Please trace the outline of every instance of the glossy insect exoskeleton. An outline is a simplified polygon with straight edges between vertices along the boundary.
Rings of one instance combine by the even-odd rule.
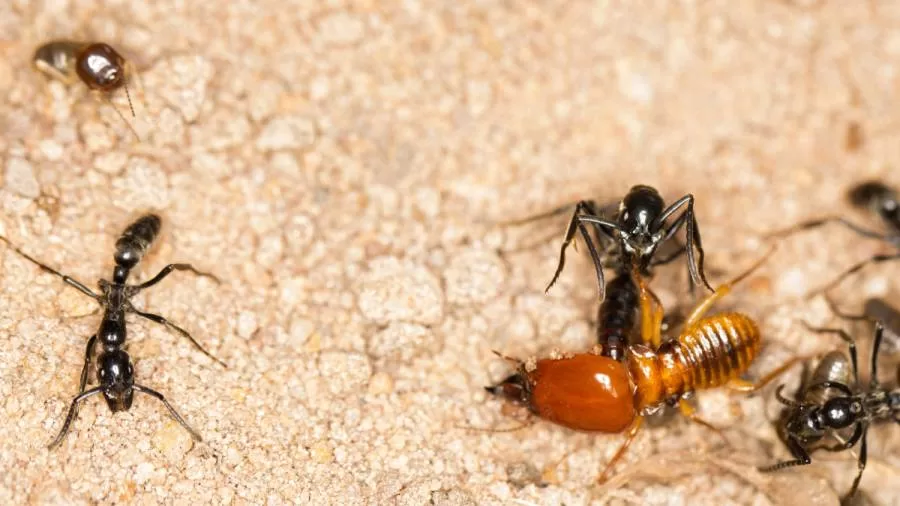
[[[877,215],[888,229],[886,233],[875,231],[859,225],[841,216],[830,216],[803,222],[783,230],[771,234],[772,237],[783,237],[797,232],[814,228],[830,223],[837,223],[849,229],[863,237],[880,240],[900,249],[900,202],[896,191],[879,181],[866,181],[853,186],[847,193],[847,200],[856,208],[871,212]],[[900,259],[900,252],[886,254],[877,254],[850,267],[821,289],[815,291],[812,295],[829,290],[851,275],[857,272],[869,264]]]
[[[598,309],[597,328],[597,342],[601,349],[601,354],[622,361],[631,336],[635,329],[639,297],[638,292],[638,279],[652,276],[652,267],[668,263],[686,253],[692,283],[702,284],[713,291],[706,279],[703,267],[704,257],[700,235],[693,209],[694,196],[688,194],[667,207],[656,189],[642,184],[632,187],[619,204],[602,206],[593,201],[581,201],[577,203],[568,225],[564,241],[560,249],[558,266],[546,289],[550,290],[564,269],[566,251],[578,232],[585,242],[595,268],[601,303]],[[658,256],[659,247],[674,237],[681,228],[686,228],[686,243],[663,257]],[[570,208],[566,206],[515,223],[523,223],[559,214]],[[603,271],[606,267],[615,271],[614,277],[607,285]],[[597,233],[595,243],[585,223],[592,223]],[[668,224],[669,219],[683,207],[684,211]],[[650,346],[657,347],[660,342],[651,342]]]
[[[858,380],[858,363],[856,346],[851,336],[841,329],[809,327],[814,332],[837,334],[848,343],[850,360],[842,352],[834,351],[824,356],[797,400],[786,399],[782,394],[783,384],[777,389],[776,396],[779,401],[789,407],[790,411],[782,428],[782,436],[794,459],[761,468],[763,473],[811,463],[810,453],[818,448],[833,452],[848,450],[859,443],[858,472],[845,499],[852,497],[857,491],[867,460],[867,434],[869,426],[873,421],[889,419],[900,424],[900,390],[888,391],[877,380],[877,361],[884,330],[882,323],[877,321],[871,360],[871,377],[867,390],[861,387]],[[825,443],[829,438],[837,442],[831,445]]]
[[[159,315],[141,311],[132,305],[131,298],[143,290],[158,283],[175,270],[185,270],[217,280],[214,276],[197,270],[189,264],[169,264],[150,280],[140,284],[126,284],[130,271],[137,265],[149,248],[160,231],[161,220],[156,214],[147,214],[128,226],[116,242],[115,260],[112,281],[101,279],[98,283],[101,293],[96,293],[81,282],[61,273],[27,254],[4,237],[0,238],[19,254],[42,269],[61,278],[64,282],[96,300],[105,311],[98,330],[88,341],[80,381],[79,394],[72,400],[63,426],[48,448],[53,449],[62,442],[76,416],[78,407],[83,400],[98,394],[103,395],[110,410],[114,412],[127,410],[131,407],[134,391],[143,392],[161,401],[172,417],[188,431],[195,440],[201,441],[199,434],[190,427],[161,394],[145,386],[135,383],[133,366],[129,356],[123,349],[126,339],[126,314],[131,313],[163,325],[187,338],[203,353],[220,364],[225,365],[204,349],[188,332]],[[90,366],[98,341],[101,347],[96,368],[98,386],[86,390]]]
[[[135,114],[128,88],[129,73],[133,72],[126,59],[111,46],[105,43],[88,43],[64,40],[58,40],[44,44],[35,51],[33,62],[35,68],[46,75],[69,84],[80,81],[90,89],[101,93],[106,100],[129,127],[135,135],[139,137],[131,124],[115,106],[109,98],[109,94],[119,89],[124,89],[133,118]]]
[[[655,413],[666,405],[678,405],[684,415],[701,424],[711,426],[695,415],[686,398],[696,391],[724,386],[743,391],[752,391],[760,388],[797,361],[792,359],[754,385],[740,378],[758,354],[761,346],[761,338],[757,325],[750,317],[741,313],[722,313],[705,317],[710,307],[761,264],[762,260],[732,281],[721,286],[697,305],[686,320],[678,337],[664,343],[655,350],[639,343],[628,346],[624,363],[610,357],[587,353],[556,359],[539,359],[533,369],[521,364],[516,373],[486,390],[524,404],[539,417],[572,429],[609,433],[629,432],[625,441],[598,479],[603,481],[637,435],[644,416]],[[648,292],[644,281],[639,281],[641,313],[649,316],[651,323],[643,330],[659,334],[664,311]],[[659,336],[644,335],[645,342],[659,342]]]

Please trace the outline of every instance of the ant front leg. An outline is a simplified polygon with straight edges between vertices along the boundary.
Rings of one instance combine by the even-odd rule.
[[[82,283],[71,277],[64,274],[32,257],[10,242],[7,238],[0,236],[0,240],[4,242],[17,253],[43,270],[59,277],[66,283],[98,301],[98,303],[101,299],[101,296],[92,291],[92,290]]]
[[[861,442],[858,460],[858,471],[850,490],[842,500],[844,503],[854,496],[860,483],[862,474],[866,467],[867,461],[867,433],[868,427],[866,426],[861,429],[862,431]]]
[[[887,234],[883,234],[867,229],[839,216],[830,216],[828,217],[805,221],[784,229],[773,232],[766,235],[767,238],[783,238],[794,234],[795,233],[819,227],[831,223],[837,223],[864,237],[883,241],[898,247],[898,236]]]
[[[178,263],[180,264],[170,264],[166,266],[155,276],[151,279],[135,287],[137,292],[153,286],[162,280],[175,270],[184,271],[190,271],[199,276],[210,278],[217,283],[222,283],[217,277],[212,274],[197,270],[190,264]]]
[[[172,323],[162,316],[151,313],[143,312],[129,305],[128,310],[142,317],[164,326],[169,329],[174,331],[189,339],[196,348],[208,357],[226,368],[228,367],[223,361],[217,358],[209,352],[198,342],[194,339],[190,333],[178,326]]]
[[[587,221],[597,225],[598,231],[609,236],[609,234],[603,227],[617,228],[614,223],[594,216],[584,215],[584,212],[593,213],[595,209],[592,201],[580,201],[576,206],[568,225],[565,237],[560,249],[558,265],[553,277],[546,287],[545,292],[553,286],[563,271],[565,263],[565,252],[574,239],[576,232],[580,233],[591,255],[597,276],[601,301],[605,295],[605,282],[602,265],[602,261],[588,231],[583,222]]]
[[[85,359],[80,379],[79,395],[85,391],[93,352],[96,342],[97,335],[93,334],[89,340],[86,347]]]
[[[198,442],[202,441],[201,437],[180,415],[161,393],[144,386],[138,384],[134,384],[133,388],[138,391],[142,392],[159,400],[167,409],[169,413],[183,428],[187,430],[193,439]]]
[[[845,279],[851,275],[859,271],[869,264],[896,260],[900,259],[900,253],[887,255],[883,254],[875,255],[854,265],[845,271],[831,282],[819,289],[813,291],[807,294],[807,298],[811,298],[821,293],[827,292],[839,284]]]
[[[715,291],[711,286],[706,278],[704,266],[705,255],[702,245],[699,227],[697,223],[694,211],[694,195],[688,194],[679,199],[663,211],[654,223],[654,227],[662,227],[666,220],[680,208],[686,206],[685,210],[666,230],[664,237],[667,239],[674,235],[683,225],[686,229],[686,249],[688,260],[689,273],[693,283],[704,286],[711,292]],[[696,256],[694,251],[696,246]]]
[[[70,429],[70,427],[77,413],[77,408],[81,402],[96,394],[101,393],[102,389],[102,386],[98,386],[80,394],[73,399],[70,405],[67,416],[60,431],[56,437],[48,446],[48,450],[53,450],[60,444]]]
[[[788,435],[786,443],[794,459],[788,461],[784,461],[768,466],[758,468],[759,471],[763,473],[772,472],[791,467],[808,465],[812,462],[809,454],[799,441],[793,436]]]

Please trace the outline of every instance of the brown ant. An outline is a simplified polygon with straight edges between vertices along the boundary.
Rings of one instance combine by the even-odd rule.
[[[591,432],[614,433],[627,432],[626,439],[598,477],[599,482],[605,481],[615,464],[625,453],[640,429],[643,417],[657,412],[666,405],[677,405],[683,414],[693,421],[717,430],[694,414],[694,408],[685,401],[698,390],[727,386],[736,391],[751,392],[759,389],[801,359],[794,357],[754,384],[740,378],[758,355],[762,344],[760,332],[756,324],[749,316],[734,312],[704,316],[712,305],[731,291],[734,286],[757,269],[770,254],[772,250],[738,277],[721,286],[696,305],[686,320],[678,337],[667,341],[654,350],[642,344],[629,345],[623,361],[592,353],[583,353],[559,359],[542,359],[530,370],[521,362],[516,372],[499,383],[485,388],[490,392],[523,404],[536,416],[569,428]],[[641,314],[648,315],[650,324],[641,325],[645,343],[659,342],[663,318],[663,308],[650,292],[643,279],[638,277]]]
[[[125,91],[132,117],[136,117],[128,88],[129,76],[134,73],[132,65],[110,45],[102,42],[87,43],[64,40],[55,40],[42,45],[35,51],[32,61],[36,69],[46,75],[70,85],[80,81],[93,91],[97,92],[110,104],[139,140],[140,136],[131,124],[113,103],[110,97],[111,93],[121,88]]]

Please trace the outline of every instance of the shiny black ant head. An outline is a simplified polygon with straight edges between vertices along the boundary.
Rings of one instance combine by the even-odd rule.
[[[825,436],[825,427],[823,426],[820,414],[820,407],[812,404],[795,405],[793,410],[790,414],[784,427],[786,432],[805,444],[814,442]]]
[[[636,254],[641,257],[647,257],[651,256],[660,242],[664,234],[663,224],[657,222],[664,209],[664,201],[655,188],[642,185],[638,185],[631,188],[622,201],[620,205],[617,223],[619,227],[619,235],[626,251]]]
[[[852,187],[848,192],[847,197],[851,204],[859,208],[868,209],[877,213],[888,213],[895,212],[897,208],[897,195],[895,191],[880,181],[873,180],[860,183]]]
[[[485,387],[485,390],[495,395],[498,395],[515,402],[530,405],[531,395],[531,386],[527,374],[524,370],[520,370],[505,379],[496,385]]]
[[[107,351],[100,355],[98,363],[98,380],[102,387],[102,392],[111,411],[115,412],[128,410],[132,406],[133,397],[134,373],[133,366],[127,353],[121,350]]]
[[[114,90],[123,84],[125,77],[125,59],[109,45],[104,43],[94,43],[87,46],[79,52],[76,63],[76,71],[80,79],[91,88],[107,92]]]

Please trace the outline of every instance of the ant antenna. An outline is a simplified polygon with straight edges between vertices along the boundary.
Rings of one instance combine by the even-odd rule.
[[[785,384],[780,384],[777,388],[775,394],[777,400],[783,404],[793,408],[798,408],[802,406],[795,401],[787,398],[782,395],[782,393],[785,387]]]

